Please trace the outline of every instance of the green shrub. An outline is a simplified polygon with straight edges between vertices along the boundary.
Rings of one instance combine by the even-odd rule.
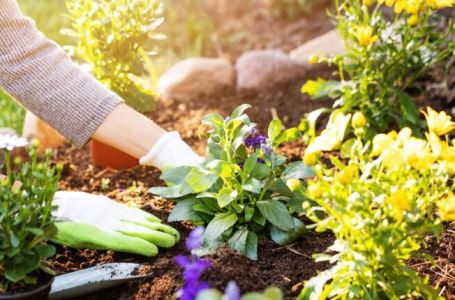
[[[157,53],[156,42],[164,37],[156,32],[162,21],[162,5],[160,0],[120,0],[116,1],[104,0],[68,0],[67,5],[72,24],[73,30],[66,30],[65,34],[79,38],[77,47],[69,47],[75,56],[90,64],[92,71],[96,78],[123,98],[127,104],[142,112],[150,111],[154,108],[157,74],[149,56]]]
[[[316,99],[328,95],[335,100],[334,107],[344,112],[361,111],[369,121],[367,128],[367,137],[372,137],[378,132],[383,132],[391,128],[401,128],[408,126],[417,134],[421,133],[425,124],[421,120],[415,100],[409,91],[421,77],[427,73],[431,67],[438,65],[444,67],[444,63],[453,56],[455,49],[455,41],[450,37],[454,31],[454,26],[450,21],[444,29],[437,28],[442,17],[435,12],[440,8],[453,5],[453,0],[443,1],[446,4],[434,4],[442,1],[425,0],[407,1],[379,1],[367,0],[363,6],[360,0],[337,0],[335,20],[337,28],[345,43],[347,52],[332,58],[320,57],[312,57],[312,62],[322,61],[337,65],[340,81],[310,80],[301,89]],[[385,16],[386,5],[394,5],[395,12],[391,19]]]
[[[258,236],[270,236],[278,244],[287,244],[306,231],[304,224],[292,216],[292,212],[302,211],[302,203],[307,200],[302,196],[303,184],[301,180],[312,175],[310,169],[301,162],[286,163],[286,159],[273,149],[283,143],[299,138],[299,131],[295,128],[283,130],[281,122],[275,118],[270,124],[267,138],[256,131],[255,126],[244,112],[250,105],[241,105],[226,119],[216,113],[204,117],[202,123],[208,130],[207,136],[208,144],[208,157],[204,165],[193,167],[182,167],[165,170],[161,178],[167,183],[168,187],[157,187],[150,189],[151,193],[175,200],[177,204],[169,217],[169,221],[190,221],[198,225],[207,224],[204,239],[209,247],[215,246],[222,242],[227,242],[229,246],[245,254],[252,259],[257,259],[257,250]]]
[[[13,99],[8,95],[1,90],[0,91],[0,128],[5,127],[13,128],[18,132],[22,131],[25,115],[25,109]]]
[[[0,292],[6,292],[14,288],[36,283],[39,271],[50,272],[45,263],[44,259],[54,255],[55,251],[54,247],[45,243],[57,232],[52,215],[53,208],[52,204],[53,196],[57,189],[58,181],[60,176],[58,168],[51,167],[49,162],[51,153],[47,151],[44,162],[37,161],[37,144],[33,145],[30,151],[31,161],[23,164],[19,163],[14,167],[19,170],[14,172],[10,157],[9,146],[17,144],[17,139],[0,135],[0,151],[4,151],[4,163],[1,169],[6,170],[6,176],[1,176],[0,181]]]
[[[305,287],[298,299],[441,299],[435,289],[429,285],[429,276],[422,277],[414,270],[406,265],[410,257],[417,255],[427,235],[441,233],[443,220],[455,220],[454,183],[452,179],[455,172],[455,145],[447,142],[447,133],[455,129],[455,123],[443,112],[437,113],[428,107],[426,114],[429,130],[423,139],[412,136],[411,128],[405,128],[398,132],[392,131],[386,134],[377,134],[370,143],[362,140],[363,133],[360,129],[365,122],[358,116],[352,119],[353,131],[349,128],[341,134],[342,138],[350,137],[331,150],[338,150],[340,155],[330,155],[330,167],[323,163],[315,163],[313,169],[316,175],[312,180],[308,181],[307,196],[317,203],[319,207],[306,207],[306,215],[315,223],[314,227],[317,232],[331,231],[337,239],[325,254],[314,255],[316,261],[327,261],[334,265],[330,269],[322,272],[305,283]],[[323,141],[331,137],[324,132],[320,136]]]

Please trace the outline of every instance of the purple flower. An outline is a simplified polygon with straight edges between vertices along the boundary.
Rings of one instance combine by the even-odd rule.
[[[254,127],[250,134],[245,140],[245,145],[256,150],[259,149],[261,150],[268,156],[272,153],[273,149],[268,143],[268,139],[264,136],[258,133],[256,129]]]
[[[243,170],[244,166],[244,163],[242,162],[237,164],[239,165],[238,166]]]
[[[240,300],[241,295],[240,294],[240,290],[236,283],[234,281],[230,281],[227,286],[225,290],[224,296],[226,300]]]
[[[258,134],[254,135],[252,135],[248,136],[245,140],[245,145],[254,149],[260,149],[262,145],[267,143],[267,139],[265,136]]]
[[[176,262],[183,270],[184,286],[178,291],[178,296],[180,300],[193,300],[197,298],[198,293],[210,287],[208,283],[200,279],[203,274],[210,266],[210,261],[198,258],[197,256],[193,256],[187,257],[182,255],[176,256]],[[191,231],[186,241],[186,246],[189,251],[198,249],[202,246],[203,240],[204,227],[197,227]]]
[[[186,246],[189,251],[192,251],[201,248],[203,241],[204,227],[200,226],[192,230],[189,235],[186,241]]]

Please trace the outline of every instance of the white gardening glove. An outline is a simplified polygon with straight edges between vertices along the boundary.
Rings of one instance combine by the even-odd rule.
[[[162,136],[148,153],[140,159],[140,164],[143,165],[154,166],[162,170],[165,168],[185,166],[193,166],[197,165],[203,161],[203,158],[198,155],[191,149],[189,145],[182,140],[178,132],[169,132]]]
[[[160,219],[138,208],[132,208],[116,202],[105,196],[78,192],[57,192],[54,197],[53,204],[58,208],[52,213],[58,219],[57,226],[58,232],[54,242],[76,248],[88,248],[100,250],[110,250],[133,253],[149,256],[154,256],[159,252],[156,246],[168,248],[174,246],[179,239],[179,233],[173,228],[162,223]]]

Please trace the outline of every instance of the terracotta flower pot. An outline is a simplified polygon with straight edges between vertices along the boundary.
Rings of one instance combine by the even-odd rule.
[[[92,163],[97,166],[107,168],[116,169],[118,170],[131,168],[139,165],[139,160],[117,149],[98,141],[93,140],[90,145],[92,158]]]
[[[44,300],[48,299],[49,294],[51,287],[55,277],[47,275],[41,284],[36,286],[32,289],[22,292],[15,293],[11,294],[0,294],[0,300]]]

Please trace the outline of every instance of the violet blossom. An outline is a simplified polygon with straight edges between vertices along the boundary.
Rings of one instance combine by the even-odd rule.
[[[257,129],[253,128],[250,135],[245,139],[245,145],[256,150],[262,150],[268,157],[272,152],[273,148],[268,144],[268,138],[262,135],[257,132]]]
[[[176,256],[176,262],[183,270],[184,286],[178,291],[178,296],[180,300],[194,300],[201,291],[210,288],[208,283],[200,279],[203,274],[210,266],[210,261],[201,259],[194,255],[187,257],[182,255]],[[197,250],[202,247],[204,228],[202,227],[196,227],[189,235],[186,241],[186,246],[189,251]]]
[[[230,281],[227,286],[225,290],[224,297],[224,299],[229,300],[240,300],[241,298],[240,290],[236,283],[234,281]]]

